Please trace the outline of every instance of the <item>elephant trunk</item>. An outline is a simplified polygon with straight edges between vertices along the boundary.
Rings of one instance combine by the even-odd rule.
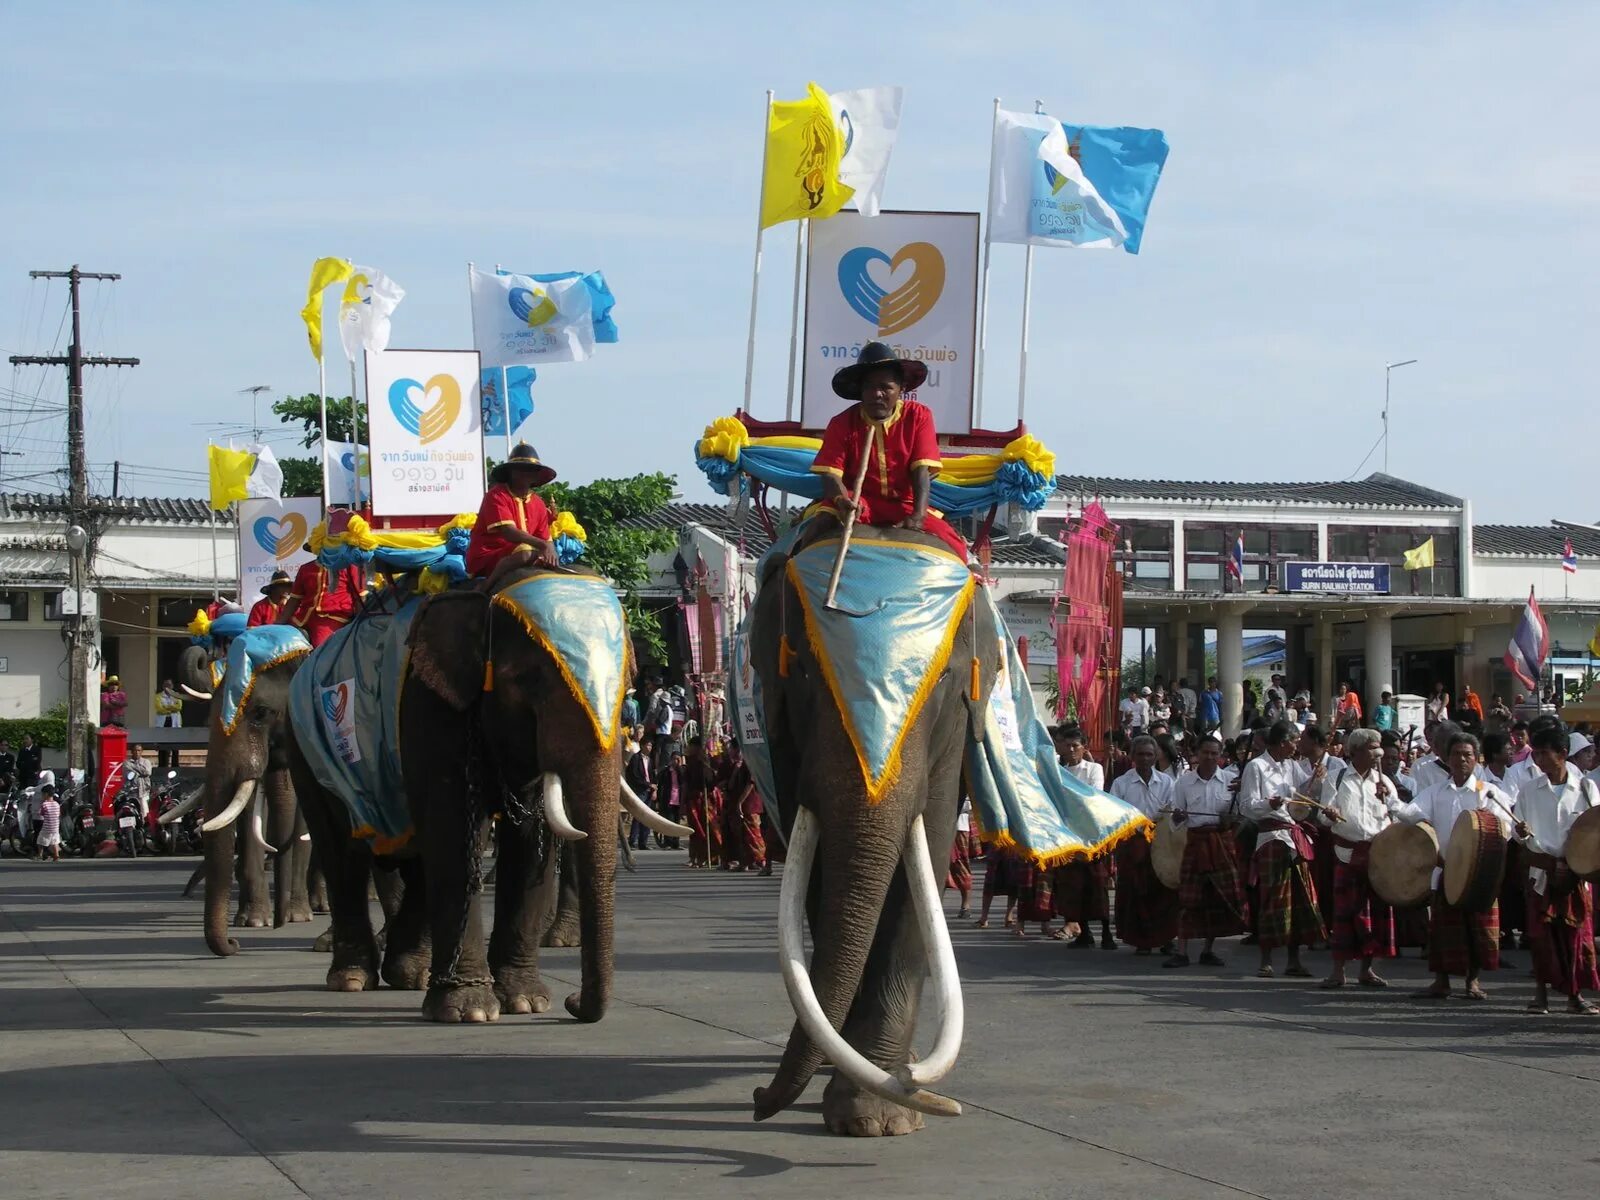
[[[855,796],[854,803],[829,806],[827,843],[822,846],[821,892],[813,939],[815,949],[809,974],[805,972],[800,926],[819,838],[816,817],[802,807],[791,837],[780,902],[780,950],[786,983],[798,1017],[772,1083],[755,1091],[755,1116],[759,1121],[773,1116],[797,1100],[826,1057],[861,1087],[923,1112],[949,1115],[960,1111],[955,1102],[908,1086],[868,1062],[839,1035],[858,989],[876,932],[877,922],[910,833],[922,825],[904,799],[866,806]]]
[[[567,1012],[582,1022],[597,1022],[604,1016],[611,994],[614,965],[613,937],[616,858],[615,836],[620,787],[620,776],[615,754],[599,754],[590,761],[561,773],[574,816],[587,837],[572,843],[577,863],[582,971],[580,991],[566,997]]]
[[[210,699],[212,695],[212,679],[209,667],[209,656],[202,646],[190,646],[185,649],[180,657],[177,673],[178,681],[183,689],[197,699]]]
[[[206,944],[213,954],[223,958],[236,954],[240,945],[229,933],[229,905],[235,856],[236,823],[229,823],[213,831],[204,832],[202,836],[205,874],[205,906],[204,927]]]

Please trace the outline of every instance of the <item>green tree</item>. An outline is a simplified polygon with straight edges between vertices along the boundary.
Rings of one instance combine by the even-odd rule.
[[[677,542],[672,531],[624,528],[625,521],[650,515],[671,502],[676,490],[676,477],[658,472],[617,479],[600,479],[578,486],[555,481],[541,490],[551,509],[571,512],[588,534],[585,561],[619,588],[633,635],[655,661],[667,661],[666,642],[657,615],[645,609],[638,592],[653,579],[648,563],[650,555],[672,550]]]
[[[283,472],[283,497],[305,497],[320,496],[322,492],[321,461],[315,458],[279,458],[278,463]]]
[[[303,431],[302,444],[307,448],[316,445],[321,438],[321,401],[317,393],[297,396],[284,396],[273,403],[272,410],[284,424],[301,423]],[[352,398],[328,396],[326,400],[330,441],[356,441],[354,434],[354,410]]]

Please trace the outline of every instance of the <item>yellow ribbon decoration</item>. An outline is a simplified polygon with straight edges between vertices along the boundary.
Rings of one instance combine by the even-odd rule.
[[[585,529],[570,512],[563,510],[558,512],[551,524],[551,531],[552,539],[564,535],[569,536],[582,543],[587,544],[587,535]]]
[[[698,452],[700,457],[719,457],[736,464],[741,451],[751,440],[744,424],[735,417],[718,417],[704,429]]]
[[[195,637],[205,637],[209,632],[211,622],[204,609],[197,609],[193,618],[187,627],[188,632]]]

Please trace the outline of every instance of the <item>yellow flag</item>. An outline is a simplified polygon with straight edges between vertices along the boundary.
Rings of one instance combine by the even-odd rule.
[[[1435,563],[1434,537],[1431,537],[1421,545],[1404,553],[1404,569],[1413,570],[1433,567]]]
[[[791,220],[833,217],[854,195],[854,189],[842,183],[838,176],[845,146],[828,96],[814,82],[808,84],[807,99],[778,102],[771,105],[767,135],[760,224],[764,228]]]
[[[352,272],[352,264],[347,260],[329,257],[319,259],[314,263],[310,278],[307,303],[300,314],[306,325],[312,353],[319,362],[323,357],[322,341],[322,307],[324,290],[331,285],[347,280]]]
[[[255,455],[246,450],[237,450],[211,445],[208,449],[208,457],[211,509],[218,511],[226,510],[232,501],[248,499],[247,483],[255,464]]]
[[[1591,655],[1600,658],[1600,623],[1597,623],[1587,647]]]

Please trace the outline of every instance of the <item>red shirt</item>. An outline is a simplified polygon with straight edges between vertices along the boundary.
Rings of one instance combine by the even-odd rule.
[[[468,573],[475,576],[486,575],[498,561],[520,544],[509,539],[497,531],[510,528],[547,540],[551,539],[549,513],[543,501],[536,493],[521,501],[506,485],[498,483],[490,486],[483,499],[470,539],[467,555]]]
[[[891,524],[910,514],[914,505],[912,470],[925,465],[936,475],[942,462],[932,413],[924,404],[902,399],[895,413],[886,420],[874,442],[872,458],[863,481],[861,518],[871,524]],[[870,423],[858,402],[834,417],[827,426],[811,471],[838,476],[849,492],[859,469]]]
[[[347,622],[354,614],[364,590],[364,583],[360,567],[351,565],[332,572],[313,558],[298,569],[290,595],[300,601],[289,623],[303,629],[311,619],[318,618],[337,624]]]
[[[263,597],[252,606],[247,621],[247,627],[254,627],[279,623],[283,610],[284,604],[276,603],[269,598]]]

